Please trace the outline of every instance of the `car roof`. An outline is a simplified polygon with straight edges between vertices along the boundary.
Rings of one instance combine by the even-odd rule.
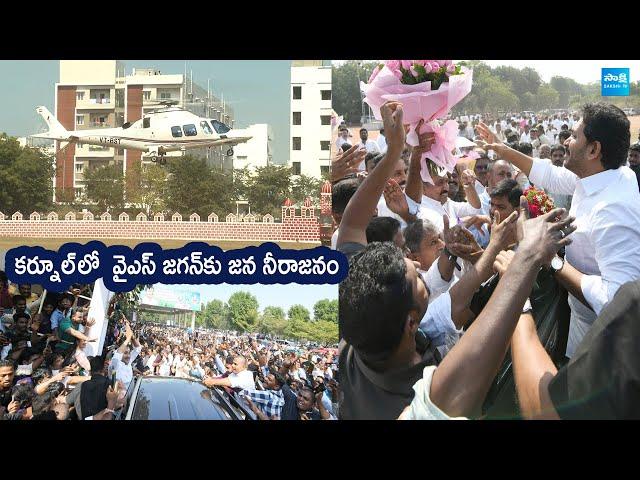
[[[140,382],[130,420],[231,420],[232,418],[220,398],[218,393],[206,387],[200,382],[185,378],[167,377],[143,377]]]

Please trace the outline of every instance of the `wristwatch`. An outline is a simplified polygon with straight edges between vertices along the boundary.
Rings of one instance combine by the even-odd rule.
[[[551,260],[550,269],[554,274],[562,269],[564,265],[564,259],[563,259],[557,255]]]

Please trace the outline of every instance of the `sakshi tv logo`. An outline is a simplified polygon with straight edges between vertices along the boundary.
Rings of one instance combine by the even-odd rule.
[[[630,96],[630,68],[602,68],[601,89],[601,96]]]

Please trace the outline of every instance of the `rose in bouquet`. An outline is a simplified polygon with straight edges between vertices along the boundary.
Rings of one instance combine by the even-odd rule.
[[[537,189],[534,187],[528,187],[523,193],[527,200],[529,208],[530,217],[534,218],[540,215],[548,213],[555,208],[553,200],[542,190]]]
[[[437,120],[447,115],[453,107],[470,92],[472,83],[472,71],[449,60],[388,60],[375,68],[367,83],[361,82],[361,89],[366,95],[364,100],[371,108],[376,119],[381,120],[380,107],[387,101],[393,100],[403,104],[404,121],[410,126],[406,141],[410,145],[415,146],[419,145],[418,134],[415,130],[419,121],[424,119],[423,131],[434,133],[435,141],[430,151],[422,155],[422,176],[424,181],[431,181],[429,170],[436,170],[452,172],[456,164],[456,159],[452,153],[458,133],[458,127],[456,121],[450,120],[441,125]],[[429,167],[426,159],[431,160]]]

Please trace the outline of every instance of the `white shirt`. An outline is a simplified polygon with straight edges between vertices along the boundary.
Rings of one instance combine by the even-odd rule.
[[[387,145],[385,136],[383,135],[379,135],[377,139],[377,144],[381,153],[386,153],[387,149]]]
[[[432,402],[430,398],[430,389],[433,375],[437,367],[435,366],[424,367],[423,373],[423,377],[415,383],[413,387],[415,394],[412,401],[407,411],[401,415],[403,420],[467,420],[467,417],[450,417]]]
[[[131,365],[141,351],[141,347],[137,347],[131,351],[129,363],[122,362],[123,354],[116,351],[113,356],[110,364],[109,369],[116,372],[116,379],[123,382],[126,390],[133,378],[133,370]]]
[[[568,195],[573,194],[570,212],[576,219],[577,230],[571,235],[573,242],[566,247],[566,259],[571,265],[584,274],[581,283],[582,295],[593,308],[593,312],[570,294],[568,299],[572,310],[567,353],[568,358],[572,356],[576,348],[602,309],[613,297],[622,284],[640,278],[640,196],[635,172],[624,166],[614,170],[609,170],[581,179],[564,167],[556,167],[544,161],[534,161],[530,177],[535,184],[557,193]]]
[[[399,221],[401,230],[402,232],[407,226],[407,222],[399,215],[390,210],[387,205],[383,194],[377,205],[377,215],[380,217],[390,217],[394,218]],[[410,215],[417,215],[419,210],[419,205],[411,199],[405,193],[405,197],[407,200],[408,208]]]
[[[522,133],[520,137],[520,143],[531,143],[531,139],[529,134],[527,133]]]
[[[443,215],[446,214],[449,218],[450,227],[457,225],[460,218],[462,217],[482,214],[482,209],[476,209],[466,202],[455,202],[448,198],[444,205],[437,201],[423,195],[422,200],[418,214],[419,218],[429,220],[436,225],[440,234],[444,229]]]
[[[429,306],[438,298],[447,291],[458,281],[458,277],[454,274],[449,282],[443,279],[438,266],[438,258],[437,258],[428,269],[427,271],[419,270],[418,271],[422,276],[429,289]]]
[[[341,146],[345,143],[349,143],[348,139],[345,140],[345,139],[341,137],[337,137],[339,138],[336,140],[337,153],[338,152],[341,150]]]
[[[248,370],[244,370],[237,374],[235,373],[230,374],[227,378],[230,380],[232,388],[239,388],[251,391],[255,391],[255,384],[254,377],[252,372]]]
[[[366,149],[367,153],[380,153],[380,149],[377,143],[371,140],[366,140],[366,144],[361,141],[359,144],[360,147],[364,147]]]
[[[420,327],[431,340],[443,357],[455,344],[463,333],[462,329],[458,330],[455,326],[451,317],[451,295],[447,292],[438,297],[434,302],[429,304],[426,313],[420,323]]]
[[[337,228],[333,234],[331,240],[331,249],[336,250],[337,250],[337,241],[339,233],[339,228]]]

